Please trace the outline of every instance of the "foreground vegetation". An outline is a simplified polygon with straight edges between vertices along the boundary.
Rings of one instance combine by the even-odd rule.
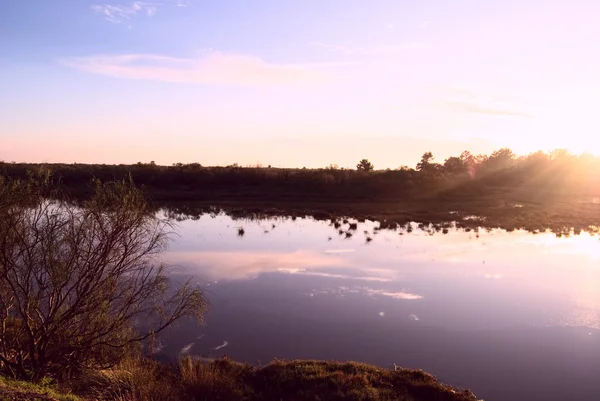
[[[19,381],[0,376],[0,401],[7,401],[19,400],[30,401],[81,401],[81,398],[66,391],[62,391],[55,386],[52,386],[46,383],[44,384],[40,384],[23,381]]]
[[[207,362],[185,358],[175,367],[168,367],[146,359],[127,360],[113,369],[90,372],[76,381],[55,385],[33,385],[28,383],[0,380],[0,399],[81,401],[88,400],[154,401],[181,400],[211,401],[215,400],[241,401],[278,400],[300,401],[333,400],[456,401],[475,401],[476,397],[469,391],[456,389],[440,383],[432,376],[421,371],[398,369],[391,370],[354,362],[298,361],[275,361],[263,367],[254,367],[232,361],[226,358]]]
[[[139,189],[130,181],[95,182],[93,195],[81,203],[73,202],[53,184],[48,175],[23,180],[0,177],[0,400],[120,400],[124,401],[161,400],[422,400],[459,401],[476,399],[469,391],[457,391],[436,381],[433,377],[423,372],[399,369],[389,370],[352,362],[343,363],[322,361],[276,361],[258,368],[224,359],[207,362],[183,358],[176,366],[164,366],[144,356],[152,353],[154,336],[178,320],[187,317],[201,320],[207,304],[200,290],[191,286],[189,281],[178,287],[171,286],[169,270],[160,263],[159,256],[169,237],[170,222],[158,218]]]
[[[343,169],[333,165],[322,169],[285,169],[265,167],[204,167],[197,163],[160,166],[153,163],[139,163],[134,165],[30,164],[0,163],[0,175],[22,179],[39,170],[49,171],[74,197],[83,199],[92,194],[94,189],[89,184],[93,178],[102,181],[121,180],[131,176],[136,184],[141,185],[157,204],[175,213],[193,215],[215,207],[234,214],[263,214],[296,216],[309,215],[334,219],[346,216],[404,224],[410,220],[426,224],[443,224],[454,221],[474,228],[477,222],[491,228],[526,229],[534,232],[549,229],[560,235],[571,232],[595,230],[600,223],[600,197],[600,159],[587,154],[576,156],[562,150],[547,153],[539,152],[519,158],[508,149],[501,149],[489,155],[472,155],[468,151],[437,164],[431,152],[425,153],[415,168],[404,167],[394,170],[376,170],[368,160],[361,160],[355,169]],[[463,218],[478,215],[476,221]]]
[[[77,207],[57,192],[47,178],[24,181],[0,180],[0,374],[17,379],[39,382],[46,378],[61,380],[77,377],[87,370],[113,367],[143,343],[179,319],[186,317],[202,318],[206,305],[202,292],[188,282],[177,288],[170,287],[170,272],[157,258],[168,240],[170,224],[156,217],[145,201],[143,194],[129,182],[97,183],[94,196]]]

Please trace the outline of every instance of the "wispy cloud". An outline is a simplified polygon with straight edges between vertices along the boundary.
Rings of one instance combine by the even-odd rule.
[[[332,295],[363,294],[369,296],[384,296],[399,300],[416,300],[423,299],[423,296],[417,294],[409,293],[403,291],[397,292],[389,291],[362,286],[354,286],[350,287],[344,286],[339,286],[335,288],[326,288],[310,291],[311,296],[322,294]],[[371,280],[375,282],[380,280]],[[386,281],[385,279],[380,281]]]
[[[366,293],[369,295],[381,295],[395,299],[404,300],[418,300],[424,298],[421,295],[404,292],[394,292],[377,289],[366,289]]]
[[[135,16],[140,14],[144,14],[148,16],[152,16],[157,12],[157,8],[156,4],[137,1],[126,5],[113,5],[111,4],[95,5],[90,6],[94,12],[103,16],[107,20],[114,23],[120,23],[126,21]]]
[[[160,7],[169,5],[171,6],[184,7],[190,5],[191,0],[164,0],[155,2],[136,1],[125,4],[96,4],[91,6],[92,11],[102,16],[107,20],[114,23],[122,23],[131,19],[139,15],[144,15],[150,17],[156,14]]]
[[[331,273],[327,272],[312,271],[304,269],[279,269],[279,271],[291,274],[295,274],[313,276],[331,278],[352,280],[365,281],[388,282],[393,281],[393,278],[382,277],[376,276],[356,276],[344,274]]]
[[[444,106],[454,111],[476,114],[519,117],[532,117],[528,112],[520,111],[514,100],[503,96],[483,96],[462,88],[451,87],[449,88],[442,88],[441,92],[448,95],[444,101]]]
[[[295,84],[301,84],[321,82],[335,78],[324,70],[327,65],[293,64],[285,64],[269,63],[255,56],[235,54],[226,54],[209,50],[199,57],[191,58],[184,58],[147,54],[105,55],[96,55],[88,57],[69,58],[61,61],[65,65],[92,73],[120,78],[161,81],[179,83],[228,85]]]
[[[478,114],[482,114],[502,116],[529,117],[530,115],[524,112],[487,107],[477,104],[458,101],[448,101],[447,103],[450,108],[454,110],[464,112]]]
[[[285,253],[253,252],[187,252],[167,251],[166,260],[170,263],[186,267],[208,279],[218,280],[225,279],[235,279],[255,277],[262,273],[276,272],[295,273],[303,271],[309,267],[320,267],[335,268],[343,266],[342,258],[334,256],[322,255],[317,253],[300,251]]]
[[[316,41],[309,43],[313,46],[337,53],[341,54],[350,55],[373,56],[382,55],[391,55],[413,50],[423,49],[427,46],[421,42],[407,42],[392,44],[378,44],[362,46],[356,46],[336,45],[325,43],[319,41]]]

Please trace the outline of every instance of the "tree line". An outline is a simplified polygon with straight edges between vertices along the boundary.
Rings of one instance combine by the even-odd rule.
[[[467,151],[438,162],[432,152],[425,152],[415,167],[402,166],[396,169],[377,170],[368,159],[360,160],[355,169],[345,169],[333,164],[319,169],[295,168],[241,167],[236,164],[224,167],[207,167],[197,163],[176,163],[170,166],[161,166],[152,162],[127,165],[51,164],[0,163],[0,174],[17,178],[26,178],[32,171],[47,170],[75,195],[91,194],[89,183],[92,179],[103,181],[121,180],[131,176],[136,184],[144,186],[155,199],[174,200],[204,199],[269,196],[275,198],[293,198],[301,200],[305,198],[324,197],[335,199],[387,199],[412,198],[434,193],[448,193],[477,194],[489,188],[502,188],[506,190],[529,190],[547,193],[588,195],[600,193],[600,158],[588,154],[574,155],[562,149],[546,153],[540,151],[524,156],[518,156],[508,148],[502,148],[488,155],[475,155]]]

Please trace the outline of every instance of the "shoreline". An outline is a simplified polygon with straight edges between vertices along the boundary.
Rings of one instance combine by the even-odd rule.
[[[286,399],[299,401],[321,399],[344,401],[351,401],[369,399],[385,401],[399,400],[408,401],[478,401],[477,397],[469,390],[455,388],[440,382],[432,375],[423,371],[399,368],[388,369],[353,361],[293,360],[288,361],[276,360],[261,367],[255,367],[225,357],[207,363],[185,357],[172,367],[143,358],[130,360],[115,369],[90,372],[82,380],[61,386],[21,382],[0,377],[0,397],[8,397],[13,400],[84,401],[113,399],[117,393],[122,400],[138,400],[151,398],[157,400],[191,400],[266,401]]]

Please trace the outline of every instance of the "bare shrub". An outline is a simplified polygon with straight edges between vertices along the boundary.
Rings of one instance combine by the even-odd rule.
[[[160,331],[185,315],[201,319],[206,306],[202,293],[187,282],[179,289],[170,288],[169,269],[160,263],[159,255],[166,247],[172,227],[152,213],[142,193],[129,181],[96,184],[95,195],[78,207],[60,198],[51,200],[44,196],[49,184],[38,181],[12,181],[0,179],[0,369],[6,374],[19,379],[38,380],[48,375],[56,377],[74,377],[87,368],[107,368],[116,365],[134,345]]]

